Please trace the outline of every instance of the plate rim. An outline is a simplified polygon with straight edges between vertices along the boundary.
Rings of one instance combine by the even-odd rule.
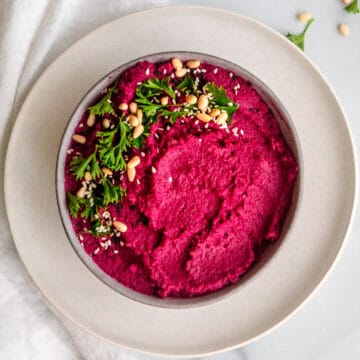
[[[346,244],[353,225],[356,212],[356,206],[358,198],[358,174],[357,155],[355,141],[346,113],[343,106],[330,83],[326,79],[322,73],[314,63],[299,49],[293,44],[289,42],[288,46],[293,47],[298,53],[316,72],[331,93],[341,114],[348,138],[352,156],[351,163],[354,177],[352,179],[353,184],[351,209],[350,214],[346,222],[346,229],[340,245],[335,255],[331,264],[325,272],[324,275],[299,304],[278,322],[261,333],[243,342],[212,351],[192,354],[188,353],[184,354],[178,354],[150,351],[117,343],[97,333],[81,324],[74,319],[49,295],[42,290],[34,279],[32,272],[26,265],[19,246],[13,235],[14,226],[10,220],[8,213],[10,205],[8,189],[9,185],[8,174],[10,170],[10,155],[17,129],[20,126],[17,120],[23,112],[32,95],[35,91],[40,81],[56,64],[59,58],[64,56],[83,41],[98,31],[117,22],[121,19],[161,10],[192,9],[196,9],[202,11],[212,11],[238,17],[246,21],[254,24],[263,30],[271,33],[279,39],[286,41],[279,32],[259,21],[248,16],[243,15],[237,12],[209,6],[193,5],[177,5],[173,6],[160,6],[135,12],[119,17],[96,28],[82,37],[58,55],[47,67],[36,80],[22,103],[19,111],[16,115],[16,119],[12,127],[6,150],[4,169],[4,190],[5,208],[12,237],[20,259],[29,275],[36,287],[50,304],[51,304],[68,320],[94,336],[123,349],[134,351],[149,355],[156,355],[162,357],[168,357],[183,358],[207,356],[242,347],[266,335],[279,327],[304,306],[312,297],[328,277],[330,273],[336,265],[343,251]]]

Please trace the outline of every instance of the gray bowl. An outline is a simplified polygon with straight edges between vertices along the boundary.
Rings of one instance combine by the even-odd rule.
[[[251,82],[254,87],[274,113],[280,126],[284,137],[298,162],[300,171],[302,167],[301,160],[295,128],[286,110],[274,93],[255,76],[240,66],[233,63],[211,55],[192,52],[173,51],[153,54],[139,58],[120,66],[109,73],[93,86],[79,103],[69,120],[63,135],[59,148],[56,169],[56,182],[57,202],[60,215],[68,240],[81,260],[96,277],[118,293],[141,303],[158,307],[169,308],[181,308],[201,306],[221,300],[230,295],[241,290],[242,284],[259,272],[266,271],[266,263],[271,256],[280,246],[285,236],[293,218],[300,190],[299,182],[296,184],[293,197],[293,202],[284,225],[280,239],[273,244],[269,245],[258,263],[253,266],[247,273],[240,278],[238,282],[222,289],[209,294],[187,299],[177,298],[170,298],[162,299],[158,297],[142,294],[123,285],[105,273],[83,249],[73,229],[66,202],[66,195],[64,189],[65,180],[64,176],[66,153],[76,126],[82,115],[98,96],[102,90],[110,85],[120,74],[140,61],[147,60],[154,62],[165,61],[173,57],[177,57],[181,59],[198,59],[227,69]]]

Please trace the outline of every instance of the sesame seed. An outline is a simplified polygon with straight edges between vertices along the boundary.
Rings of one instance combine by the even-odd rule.
[[[197,120],[193,123],[196,125],[200,124],[199,123],[199,120]]]
[[[240,133],[243,137],[244,136],[244,132],[243,129],[240,129]]]
[[[151,168],[151,172],[154,174],[157,172],[155,167],[153,165]]]
[[[172,177],[169,177],[168,180],[170,183],[174,180],[173,179]]]
[[[137,85],[141,85],[143,83],[141,82],[137,82]]]
[[[156,132],[154,135],[156,139],[159,139],[159,136]]]
[[[83,236],[81,235],[79,235],[79,239],[82,240],[83,240]]]
[[[170,77],[171,77],[173,80],[175,76],[173,72]]]
[[[142,157],[145,157],[146,154],[143,152],[140,153]]]
[[[82,123],[81,123],[79,124],[79,128],[81,128],[85,125]]]
[[[101,248],[96,248],[93,253],[95,256],[98,252],[99,254],[100,249]]]
[[[119,242],[120,246],[124,246],[126,244],[122,241]]]
[[[140,180],[138,179],[136,179],[137,184],[140,185]]]
[[[150,69],[148,67],[145,72],[145,73],[147,77],[150,73]]]
[[[113,102],[109,99],[107,99],[107,102],[110,104]]]
[[[167,72],[167,70],[165,68],[163,71],[164,76]]]
[[[167,132],[168,131],[169,131],[171,127],[168,125],[166,127]]]
[[[206,73],[208,71],[205,69],[201,69],[202,74],[203,73]]]
[[[67,150],[67,154],[70,154],[75,150],[71,148]]]
[[[114,254],[118,254],[119,252],[119,251],[115,249],[114,251],[113,249],[113,252]]]
[[[233,76],[233,73],[231,71],[229,74],[230,78],[234,77]]]
[[[218,68],[215,68],[213,71],[214,74],[217,74],[218,72]]]
[[[122,181],[124,177],[124,175],[121,175],[119,178],[120,181]]]
[[[209,127],[209,123],[206,123],[204,126],[205,130],[206,129]]]
[[[197,140],[200,142],[202,142],[202,139],[200,138]]]

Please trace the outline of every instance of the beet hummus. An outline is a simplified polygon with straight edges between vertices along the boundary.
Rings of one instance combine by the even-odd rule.
[[[163,63],[140,62],[120,75],[110,88],[105,89],[79,121],[68,149],[65,167],[65,187],[73,228],[84,249],[104,272],[126,286],[142,293],[163,297],[192,297],[212,292],[237,281],[258,259],[266,245],[278,239],[291,202],[298,169],[296,161],[282,135],[274,114],[249,82],[223,68],[195,60],[185,61],[173,59]]]

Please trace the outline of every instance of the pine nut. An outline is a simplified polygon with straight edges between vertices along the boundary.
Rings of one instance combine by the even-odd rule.
[[[213,117],[218,117],[216,116],[220,115],[220,110],[218,109],[212,109],[209,114],[209,115]]]
[[[352,0],[342,0],[342,3],[345,5],[349,5],[350,4]]]
[[[128,118],[129,124],[133,127],[135,127],[139,125],[140,123],[140,122],[137,116],[136,116],[132,114],[131,115],[130,114]]]
[[[131,158],[127,164],[127,168],[132,168],[133,166],[133,168],[137,167],[140,163],[140,161],[141,161],[139,156],[135,156]]]
[[[132,182],[134,181],[136,174],[136,169],[133,167],[129,168],[127,168],[127,176],[129,181]]]
[[[138,108],[136,112],[136,115],[139,121],[139,123],[142,123],[143,117],[143,112],[142,110]]]
[[[109,128],[111,124],[110,120],[106,118],[103,118],[102,122],[102,126],[105,128]]]
[[[85,181],[91,181],[92,179],[91,173],[88,171],[87,171],[84,173],[84,177]]]
[[[120,109],[118,110],[125,111],[128,109],[128,104],[126,103],[121,103],[118,108]]]
[[[87,119],[87,123],[86,121],[88,127],[90,127],[94,126],[96,118],[94,114],[90,114]]]
[[[110,168],[103,167],[101,170],[104,175],[107,176],[111,177],[113,174],[112,170],[108,169]]]
[[[179,70],[182,69],[183,65],[181,60],[178,58],[173,58],[171,61],[172,65],[175,70]]]
[[[186,99],[186,103],[190,105],[194,105],[197,101],[197,97],[194,95],[187,95],[185,99]]]
[[[206,123],[210,121],[211,120],[211,116],[207,114],[198,112],[196,114],[196,118],[201,121]]]
[[[228,115],[226,111],[221,111],[221,112],[216,118],[216,123],[219,124],[223,124],[227,121],[228,117]]]
[[[142,124],[140,124],[136,126],[133,132],[133,138],[135,139],[142,135],[143,131],[144,133],[144,128]]]
[[[312,15],[310,13],[306,12],[302,12],[297,15],[298,20],[302,22],[306,22],[310,20],[312,17]]]
[[[168,97],[164,96],[166,97],[162,97],[160,100],[161,105],[168,105]]]
[[[86,142],[86,137],[82,135],[76,134],[75,133],[72,137],[72,139],[76,142],[80,144],[85,144]]]
[[[85,196],[86,188],[87,187],[83,186],[77,191],[76,196],[79,198],[84,198]]]
[[[119,221],[113,221],[113,226],[114,226],[117,231],[118,229],[118,231],[123,233],[127,231],[127,227],[126,224],[123,223]]]
[[[135,102],[131,102],[129,105],[129,109],[132,114],[136,114],[137,108],[137,103]]]
[[[200,65],[200,61],[198,60],[194,60],[196,59],[187,61],[186,66],[191,69],[195,69],[199,67]]]
[[[344,25],[343,23],[338,26],[338,29],[341,35],[345,37],[349,36],[349,28],[345,23]]]
[[[187,72],[185,68],[180,69],[175,71],[175,76],[179,78],[183,77],[185,76]]]
[[[205,111],[208,107],[209,102],[207,97],[204,94],[200,95],[200,96],[198,100],[197,106],[200,111],[205,112]]]

